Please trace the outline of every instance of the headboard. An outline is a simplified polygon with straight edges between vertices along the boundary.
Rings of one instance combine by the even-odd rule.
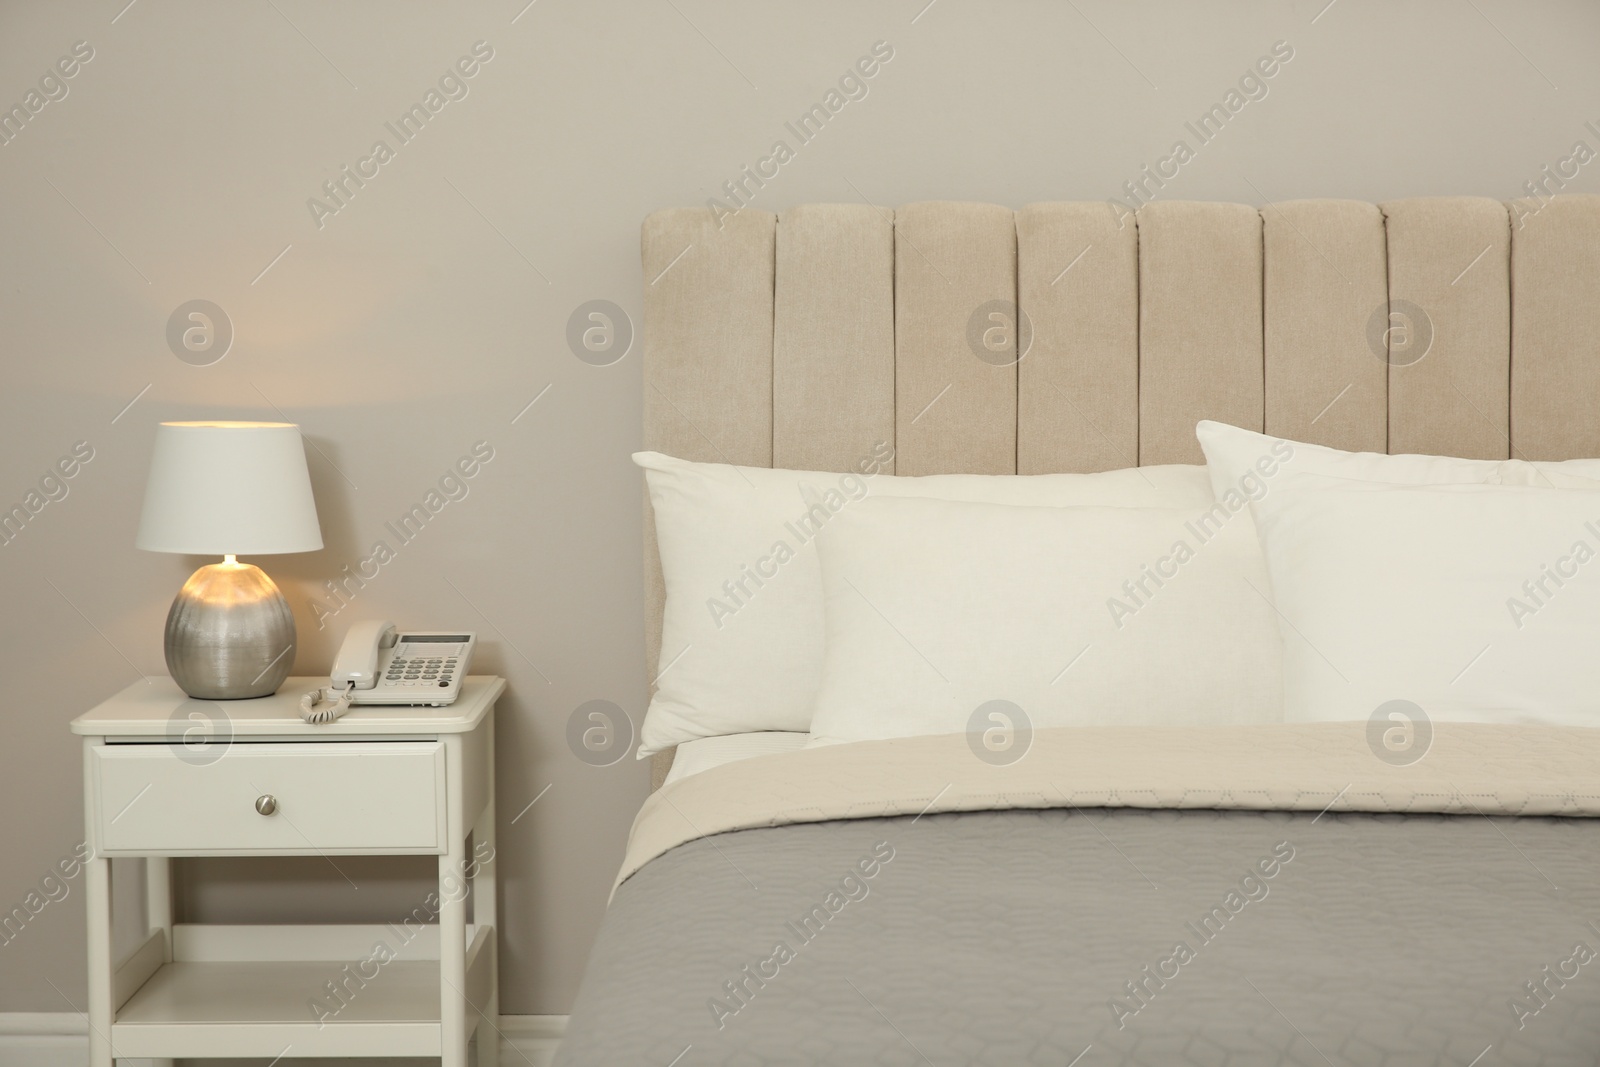
[[[1205,417],[1342,449],[1540,460],[1600,454],[1600,196],[1505,202],[1484,198],[1424,198],[1382,203],[1316,199],[1254,207],[1225,203],[1151,202],[1136,211],[1108,202],[1043,203],[1016,210],[989,204],[932,201],[891,209],[861,205],[802,205],[778,214],[686,208],[656,212],[643,223],[644,447],[697,461],[841,471],[870,455],[875,441],[893,442],[895,474],[1030,474],[1202,461],[1193,426]],[[647,663],[658,664],[664,589],[646,500]]]

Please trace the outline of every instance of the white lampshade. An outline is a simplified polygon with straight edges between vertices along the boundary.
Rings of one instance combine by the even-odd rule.
[[[201,555],[257,555],[315,551],[323,546],[299,428],[295,424],[210,421],[162,423],[158,428],[136,545],[144,550]]]

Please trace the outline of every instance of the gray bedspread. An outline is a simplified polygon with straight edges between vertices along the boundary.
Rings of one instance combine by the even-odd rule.
[[[862,1064],[866,1065],[1027,1064],[1087,1067],[1107,1065],[1597,1065],[1600,1050],[1600,819],[1580,818],[1111,808],[982,811],[823,822],[740,830],[688,842],[651,861],[616,890],[556,1061],[558,1065]]]

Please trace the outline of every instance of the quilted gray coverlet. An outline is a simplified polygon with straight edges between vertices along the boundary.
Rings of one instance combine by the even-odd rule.
[[[765,826],[694,839],[650,860],[616,890],[556,1063],[560,1065],[963,1064],[1111,1065],[1596,1065],[1600,1052],[1600,820],[1455,814],[1062,807],[964,811]]]

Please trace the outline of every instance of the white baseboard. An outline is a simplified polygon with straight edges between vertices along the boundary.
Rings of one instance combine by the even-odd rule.
[[[83,1067],[87,1057],[87,1027],[84,1015],[54,1011],[50,1013],[0,1013],[0,1064],[4,1067]],[[501,1037],[501,1063],[519,1066],[548,1067],[565,1029],[567,1017],[554,1015],[501,1015],[498,1025]],[[121,1059],[118,1067],[149,1067],[149,1060]],[[296,1060],[293,1067],[313,1067],[313,1063],[322,1061]]]

